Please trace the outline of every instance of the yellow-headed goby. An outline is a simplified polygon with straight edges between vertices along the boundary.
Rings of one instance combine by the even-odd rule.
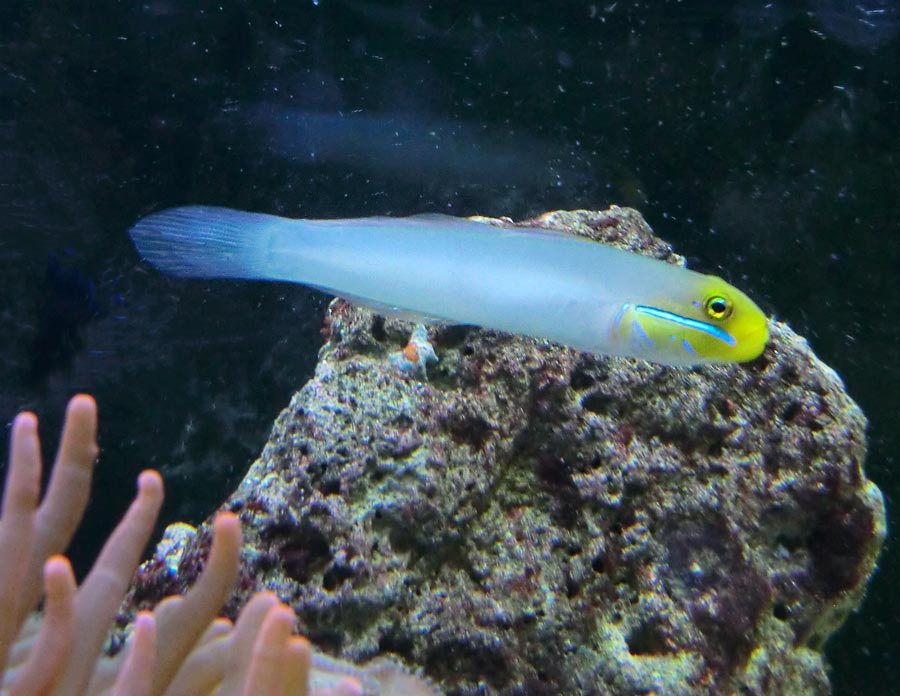
[[[188,206],[164,210],[139,220],[130,231],[141,257],[167,274],[185,277],[262,279],[300,283],[388,313],[450,323],[475,325],[549,340],[595,354],[632,357],[672,366],[750,361],[760,355],[769,339],[765,315],[747,295],[716,276],[706,275],[562,232],[513,226],[499,227],[463,218],[440,215],[323,220],[293,219],[216,207]]]

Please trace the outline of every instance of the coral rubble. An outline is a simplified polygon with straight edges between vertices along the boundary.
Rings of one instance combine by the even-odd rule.
[[[295,610],[313,644],[357,662],[390,652],[421,668],[449,694],[551,694],[825,694],[830,692],[821,646],[861,600],[885,533],[882,494],[864,475],[866,420],[837,377],[788,326],[772,322],[770,345],[752,364],[677,369],[578,353],[556,345],[469,327],[431,327],[430,339],[439,357],[423,382],[400,373],[388,357],[406,345],[412,325],[337,301],[329,309],[327,339],[315,374],[278,417],[267,446],[223,508],[239,513],[245,528],[244,568],[233,610],[256,589],[271,589]],[[531,221],[682,263],[633,210],[614,207],[604,212],[556,212]],[[209,536],[200,533],[185,552],[177,582],[189,582]],[[144,569],[137,588],[160,585],[152,569]]]

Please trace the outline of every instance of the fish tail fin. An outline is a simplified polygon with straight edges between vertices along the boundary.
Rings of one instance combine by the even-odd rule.
[[[272,277],[267,261],[274,234],[295,221],[270,215],[245,212],[219,207],[188,206],[168,209],[142,218],[130,229],[130,234],[141,257],[163,272],[175,276],[188,277],[262,279]]]

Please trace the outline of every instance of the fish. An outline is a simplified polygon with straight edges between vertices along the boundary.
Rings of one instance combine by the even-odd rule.
[[[770,338],[765,314],[746,294],[719,278],[559,231],[518,226],[496,226],[472,219],[441,215],[314,220],[296,219],[219,207],[187,206],[166,209],[139,219],[129,231],[140,257],[161,271],[175,277],[254,279],[299,283],[370,307],[381,313],[438,322],[477,326],[547,340],[592,354],[642,359],[667,366],[746,362],[760,356]]]
[[[400,181],[438,181],[448,187],[476,189],[502,182],[532,191],[569,186],[585,186],[588,182],[584,163],[559,154],[567,148],[520,133],[485,130],[473,123],[424,113],[397,111],[365,113],[322,112],[293,108],[271,102],[261,102],[225,115],[221,122],[240,124],[235,134],[248,143],[261,142],[271,154],[298,165],[334,165],[352,171],[363,171],[376,178]]]

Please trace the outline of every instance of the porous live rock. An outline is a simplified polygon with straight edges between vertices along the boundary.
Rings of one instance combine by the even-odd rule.
[[[238,512],[245,524],[244,570],[232,613],[252,590],[271,589],[296,610],[305,633],[326,652],[360,661],[388,652],[420,667],[449,694],[830,694],[821,646],[860,602],[886,530],[882,494],[863,472],[866,420],[837,377],[785,324],[771,323],[771,344],[752,364],[676,369],[579,353],[545,342],[473,328],[431,327],[429,336],[439,358],[423,382],[400,375],[388,357],[406,344],[412,326],[336,300],[330,307],[317,371],[277,419],[268,444],[224,508]],[[682,264],[634,210],[614,207],[604,212],[555,212],[531,221]],[[178,576],[164,581],[165,565],[145,567],[137,580],[136,599],[143,601],[191,582],[209,538],[200,532],[184,554]]]

